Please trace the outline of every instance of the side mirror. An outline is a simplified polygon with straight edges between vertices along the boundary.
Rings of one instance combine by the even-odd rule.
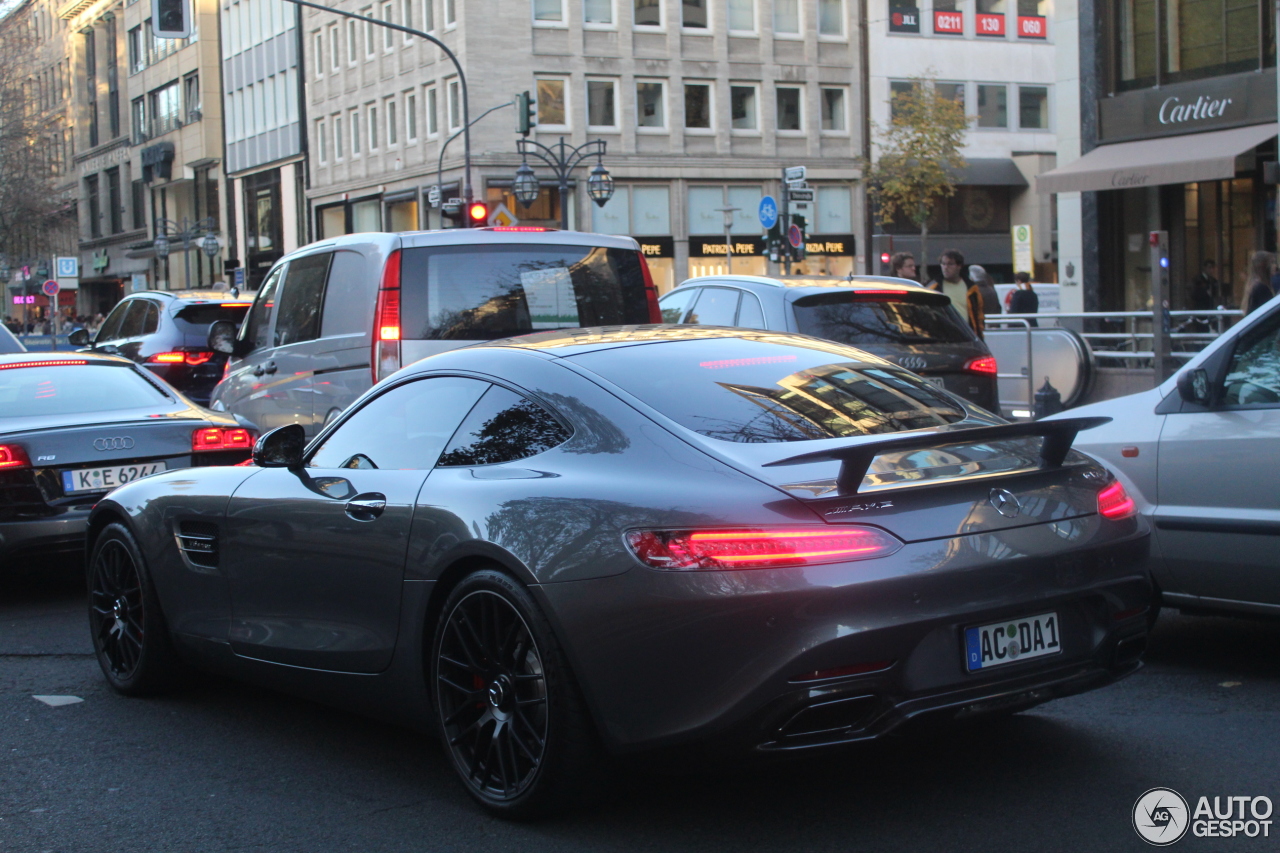
[[[1198,368],[1193,370],[1185,371],[1178,376],[1177,387],[1180,397],[1186,402],[1202,406],[1209,406],[1211,402],[1208,375],[1206,369]]]
[[[252,460],[255,465],[261,467],[281,467],[293,469],[301,468],[303,464],[303,453],[306,445],[305,432],[300,424],[289,424],[265,433],[257,439],[252,452]]]
[[[221,320],[213,323],[210,327],[207,340],[208,346],[213,351],[226,354],[233,354],[235,349],[237,330],[236,325],[229,321]]]
[[[91,339],[87,330],[83,328],[78,328],[70,333],[68,337],[68,341],[72,346],[81,347],[89,346],[91,343]]]

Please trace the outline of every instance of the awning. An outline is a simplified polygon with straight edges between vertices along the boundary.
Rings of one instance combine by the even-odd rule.
[[[1187,135],[1126,142],[1100,146],[1072,163],[1037,176],[1037,192],[1056,193],[1125,189],[1233,178],[1236,173],[1236,158],[1277,135],[1277,123],[1272,123]]]
[[[1009,186],[1024,187],[1029,184],[1012,159],[1004,158],[968,158],[964,167],[956,170],[950,170],[957,183],[970,186]]]

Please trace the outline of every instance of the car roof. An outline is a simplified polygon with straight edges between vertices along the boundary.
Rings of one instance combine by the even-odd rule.
[[[203,303],[231,303],[247,305],[252,304],[252,296],[235,296],[228,291],[200,290],[167,291],[159,290],[148,290],[133,293],[126,295],[125,299],[140,297],[157,297],[170,300],[196,304]]]
[[[550,356],[562,357],[618,347],[692,340],[740,338],[782,345],[813,347],[816,339],[806,335],[733,327],[669,324],[648,324],[560,329],[477,343],[455,352],[473,351],[488,348],[505,348],[538,351]],[[419,364],[428,364],[434,359],[428,358]],[[824,340],[823,345],[836,345]]]
[[[847,277],[825,276],[791,276],[767,277],[740,275],[713,275],[691,278],[681,283],[678,287],[723,284],[745,287],[757,292],[772,290],[793,291],[821,291],[835,289],[858,290],[899,290],[906,293],[928,290],[910,279],[882,276],[855,276]]]
[[[135,366],[134,362],[127,358],[120,356],[94,352],[29,352],[0,354],[0,366],[18,363],[43,363],[65,361],[81,361],[92,364],[97,363],[114,365]]]
[[[281,259],[286,260],[324,248],[376,244],[388,251],[397,248],[413,248],[430,246],[475,245],[503,245],[534,244],[589,246],[639,251],[639,244],[631,237],[520,226],[507,227],[463,228],[397,232],[363,232],[329,238],[298,248]]]

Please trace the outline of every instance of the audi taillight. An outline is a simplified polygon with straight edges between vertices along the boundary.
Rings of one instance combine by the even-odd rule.
[[[183,363],[194,366],[206,363],[211,359],[214,353],[209,351],[175,351],[152,354],[148,359],[150,363],[173,364],[179,364]]]
[[[646,259],[643,253],[638,253],[639,260],[642,273],[649,314],[649,322],[654,324],[663,323],[662,315],[658,300],[658,294]]]
[[[254,443],[254,436],[248,429],[240,428],[207,427],[195,430],[192,435],[192,452],[203,452],[233,450],[248,450],[252,448]]]
[[[377,300],[371,359],[372,376],[374,383],[401,368],[401,317],[400,306],[401,252],[395,249],[387,259]]]
[[[654,568],[675,571],[752,569],[794,567],[877,558],[896,552],[904,543],[886,532],[872,527],[841,526],[828,528],[806,527],[784,528],[681,530],[637,530],[626,533],[627,544],[643,563]]]
[[[0,470],[7,470],[31,467],[30,460],[22,446],[13,444],[0,444]]]
[[[1098,495],[1098,513],[1109,519],[1116,520],[1127,518],[1136,514],[1137,510],[1135,503],[1120,482],[1116,481],[1102,489]]]
[[[968,372],[987,375],[996,375],[998,371],[997,360],[992,356],[985,356],[972,359],[966,364],[964,369]]]

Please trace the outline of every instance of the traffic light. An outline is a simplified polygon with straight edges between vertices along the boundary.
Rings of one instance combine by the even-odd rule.
[[[152,16],[152,27],[155,37],[166,39],[178,39],[190,37],[192,31],[189,0],[151,0]]]
[[[488,206],[485,202],[474,201],[466,206],[466,220],[463,227],[485,227],[488,223],[489,211]]]
[[[533,99],[530,92],[526,90],[515,95],[516,121],[516,130],[523,135],[527,136],[536,124],[536,103]]]

